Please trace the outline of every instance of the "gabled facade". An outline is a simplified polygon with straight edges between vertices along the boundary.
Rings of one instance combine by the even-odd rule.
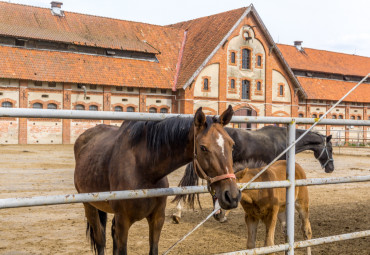
[[[304,53],[291,46],[275,44],[253,5],[243,8],[167,26],[160,26],[74,13],[0,2],[0,53],[2,57],[0,64],[0,107],[91,110],[96,111],[122,111],[176,113],[192,113],[201,105],[207,114],[219,114],[231,103],[237,115],[278,116],[299,116],[310,117],[315,109],[314,100],[329,102],[339,99],[342,94],[370,67],[369,58],[333,53],[323,58],[324,51],[306,49]],[[1,118],[0,123],[0,143],[71,143],[86,129],[101,123],[120,125],[119,121],[29,119]],[[368,118],[369,96],[369,83],[345,102],[344,117],[350,119],[355,112],[363,119]],[[354,61],[362,68],[348,68],[347,61]],[[245,124],[235,126],[252,128],[259,127]],[[359,111],[357,104],[361,104],[361,115]],[[332,63],[340,60],[341,64]],[[330,63],[320,63],[326,60]]]

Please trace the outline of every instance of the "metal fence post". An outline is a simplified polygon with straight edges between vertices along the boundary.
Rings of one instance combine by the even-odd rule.
[[[287,241],[289,245],[288,255],[294,255],[294,224],[295,202],[295,145],[287,152],[287,178],[291,185],[287,188],[286,197],[286,205],[287,227]],[[288,126],[288,146],[295,142],[296,130],[296,125],[294,119]]]

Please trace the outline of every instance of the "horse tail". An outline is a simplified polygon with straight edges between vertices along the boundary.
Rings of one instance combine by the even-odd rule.
[[[95,254],[101,254],[99,253],[101,249],[104,249],[104,246],[100,245],[95,239],[94,235],[94,231],[92,227],[87,220],[86,236],[90,239],[91,247],[91,249],[93,249]],[[105,242],[105,232],[107,220],[107,213],[97,209],[99,217],[99,221],[101,225],[102,229],[102,234],[101,232]]]
[[[190,186],[197,186],[199,183],[199,179],[197,175],[194,170],[193,164],[189,163],[186,167],[184,174],[178,185],[179,187]],[[178,202],[181,200],[189,205],[190,208],[194,209],[195,198],[196,199],[197,199],[199,207],[202,208],[200,202],[199,198],[199,194],[190,194],[186,195],[176,195],[174,199],[171,202],[173,203]]]

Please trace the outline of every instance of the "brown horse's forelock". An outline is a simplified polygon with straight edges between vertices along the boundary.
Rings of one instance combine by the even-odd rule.
[[[122,127],[123,128],[122,132],[129,137],[129,143],[131,147],[134,147],[146,138],[147,148],[152,154],[151,156],[154,161],[158,159],[163,148],[166,148],[168,153],[167,157],[172,155],[170,154],[176,150],[172,149],[182,147],[188,142],[188,135],[193,123],[193,117],[186,118],[174,117],[159,121],[129,121],[124,123]],[[207,117],[206,120],[206,132],[212,124],[218,121],[216,117]]]

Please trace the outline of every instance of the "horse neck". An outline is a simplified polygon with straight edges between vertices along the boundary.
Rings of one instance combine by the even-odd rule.
[[[192,151],[194,150],[193,129],[189,129],[189,134],[186,140],[180,142],[181,146],[175,146],[171,147],[167,146],[163,146],[158,154],[160,156],[153,160],[153,156],[145,157],[146,159],[140,164],[142,168],[146,168],[147,170],[145,173],[149,180],[155,183],[180,167],[192,161],[194,152]],[[171,144],[172,140],[168,142]]]
[[[308,132],[308,133],[301,141],[296,144],[296,153],[299,153],[303,151],[310,150],[314,152],[316,152],[320,149],[321,141],[322,143],[322,138],[317,134],[313,132]],[[301,133],[299,136],[302,135]]]

